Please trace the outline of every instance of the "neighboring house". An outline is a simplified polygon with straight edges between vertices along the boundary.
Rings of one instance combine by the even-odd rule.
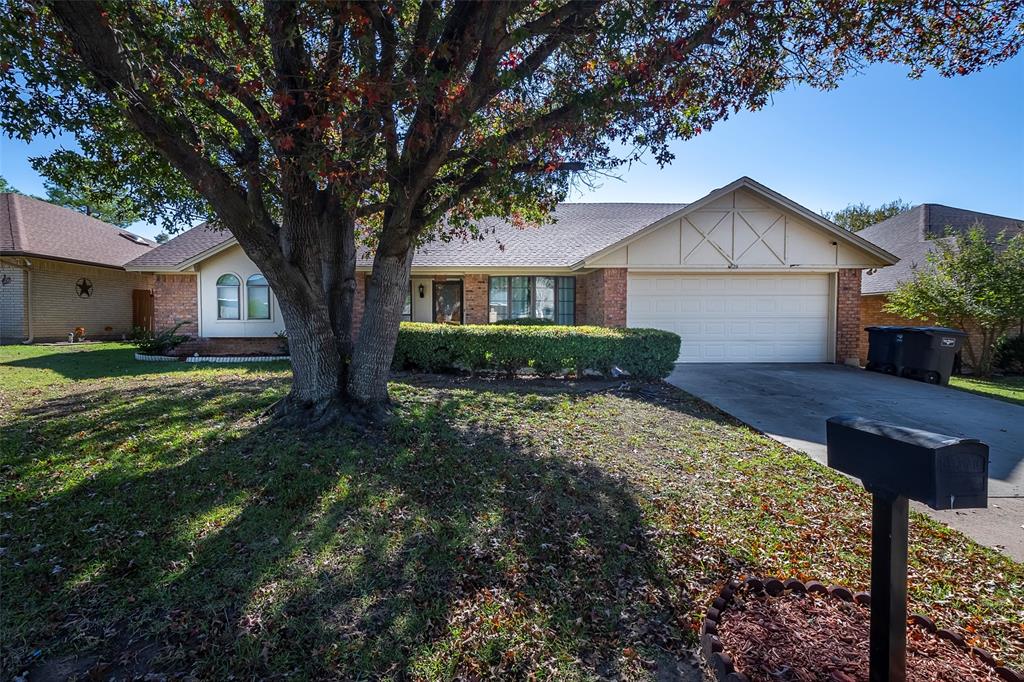
[[[862,230],[856,233],[901,259],[895,265],[867,270],[862,279],[860,306],[862,325],[904,325],[919,326],[927,322],[920,320],[911,320],[882,310],[890,294],[902,282],[911,278],[915,268],[927,266],[927,254],[937,246],[935,240],[945,238],[948,232],[965,233],[975,224],[981,225],[989,237],[993,239],[1004,230],[1009,237],[1024,230],[1024,220],[1009,218],[936,204],[923,204]],[[867,361],[867,333],[862,330],[858,355],[863,363]]]
[[[145,326],[150,323],[146,316],[151,303],[149,275],[125,271],[124,264],[150,251],[155,244],[136,235],[78,212],[16,193],[2,193],[0,197],[0,343],[18,343],[26,341],[62,341],[77,327],[84,327],[88,339],[119,339],[131,332],[134,325]]]
[[[482,239],[427,243],[414,256],[405,319],[484,324],[511,317],[544,317],[560,323],[662,328],[682,335],[681,362],[840,362],[856,359],[859,325],[860,270],[895,264],[893,255],[748,178],[742,178],[690,204],[561,204],[554,213],[554,224],[519,229],[499,220],[481,220]],[[259,352],[274,348],[283,325],[276,300],[258,270],[228,233],[200,225],[133,260],[126,269],[153,274],[157,328],[185,320],[192,323],[182,330],[198,337],[198,345],[214,352]],[[367,253],[357,263],[357,303],[362,303],[372,260]],[[363,312],[357,304],[356,323]]]

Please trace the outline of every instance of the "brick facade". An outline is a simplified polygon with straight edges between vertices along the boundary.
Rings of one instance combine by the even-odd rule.
[[[463,320],[465,324],[489,324],[489,279],[487,275],[471,274],[462,277],[463,285]]]
[[[154,311],[154,328],[159,331],[172,327],[182,321],[189,322],[178,329],[181,334],[198,335],[198,322],[199,318],[197,284],[197,276],[182,274],[157,274],[153,276]]]
[[[836,350],[835,361],[840,364],[858,362],[858,350],[862,332],[860,303],[861,295],[861,269],[840,269],[837,276]]]
[[[206,337],[192,339],[178,346],[171,354],[181,356],[197,354],[219,356],[230,355],[279,355],[283,353],[285,348],[285,342],[277,337]]]
[[[86,329],[86,339],[120,339],[131,333],[133,328],[132,291],[150,289],[151,275],[116,269],[37,258],[12,257],[3,259],[1,267],[12,280],[11,292],[5,291],[2,314],[6,342],[22,342],[30,333],[36,342],[66,341],[67,335],[77,327]],[[87,280],[90,285],[87,295],[79,295],[78,283]]]
[[[627,272],[626,268],[606,268],[576,277],[576,323],[580,324],[613,327],[626,327]]]

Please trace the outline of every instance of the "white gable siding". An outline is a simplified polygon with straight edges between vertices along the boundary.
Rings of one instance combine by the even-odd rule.
[[[622,266],[638,269],[706,270],[729,269],[768,269],[789,270],[793,268],[834,269],[841,267],[873,267],[881,264],[862,251],[837,242],[832,234],[746,189],[738,189],[657,228],[594,261],[592,265],[599,267]]]
[[[247,320],[247,313],[245,284],[249,276],[261,273],[239,246],[235,245],[201,262],[197,267],[199,275],[200,316],[201,320],[200,335],[204,337],[220,338],[255,337],[273,337],[276,332],[285,330],[284,324],[276,298],[271,291],[271,316],[269,320]],[[240,294],[241,320],[217,320],[217,280],[220,276],[231,273],[238,277],[242,283]]]

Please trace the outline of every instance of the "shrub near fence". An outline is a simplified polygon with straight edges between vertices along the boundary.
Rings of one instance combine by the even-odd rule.
[[[425,371],[458,370],[496,370],[511,374],[528,367],[544,375],[570,370],[580,375],[588,369],[608,376],[614,366],[637,378],[662,378],[670,373],[679,353],[680,337],[674,333],[651,329],[542,325],[450,325],[402,322],[392,364],[397,368]]]

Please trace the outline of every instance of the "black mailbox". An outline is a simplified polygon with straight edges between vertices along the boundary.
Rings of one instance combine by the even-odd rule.
[[[868,490],[906,497],[923,503],[935,509],[985,508],[987,503],[989,446],[975,439],[953,437],[860,417],[840,415],[827,419],[827,454],[829,466],[861,479]]]

